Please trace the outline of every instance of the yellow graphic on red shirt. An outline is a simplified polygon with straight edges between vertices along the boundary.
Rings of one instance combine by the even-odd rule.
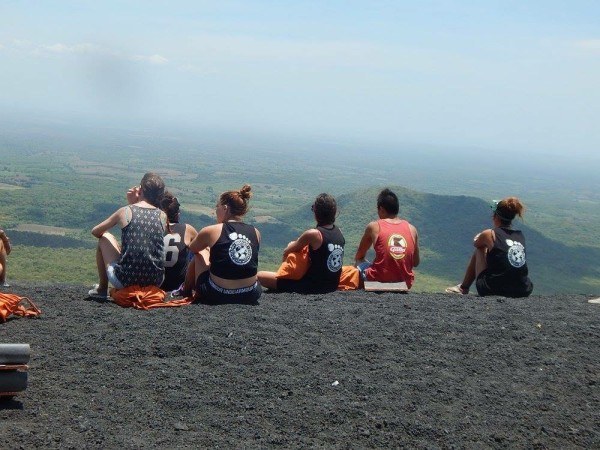
[[[388,242],[388,246],[389,252],[391,257],[398,260],[404,258],[406,252],[407,246],[407,242],[405,238],[401,235],[397,234],[394,234],[389,237]]]

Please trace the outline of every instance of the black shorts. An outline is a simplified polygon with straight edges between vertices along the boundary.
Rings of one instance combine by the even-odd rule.
[[[487,283],[486,274],[487,276],[486,270],[484,270],[477,276],[476,283],[476,288],[479,296],[482,296],[495,295],[494,293]]]
[[[262,293],[262,287],[258,281],[250,286],[237,289],[225,289],[215,284],[210,277],[209,270],[200,274],[196,281],[196,293],[194,302],[206,304],[258,304],[258,300]]]
[[[495,295],[514,298],[528,297],[532,293],[533,285],[528,278],[510,282],[509,281],[499,282],[497,278],[487,272],[487,268],[478,275],[476,282],[476,288],[479,296],[484,296]]]
[[[277,290],[283,292],[290,292],[304,294],[321,294],[337,291],[337,284],[334,286],[328,286],[308,280],[303,280],[277,279]]]

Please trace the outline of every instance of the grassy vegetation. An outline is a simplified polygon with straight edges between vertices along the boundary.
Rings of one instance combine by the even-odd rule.
[[[36,282],[40,281],[62,283],[69,283],[87,285],[97,282],[97,278],[95,262],[95,249],[61,249],[45,247],[35,247],[20,245],[15,245],[9,259],[8,280],[15,280]]]
[[[303,230],[314,225],[310,205],[316,194],[328,191],[337,197],[340,211],[338,222],[347,240],[345,264],[350,264],[366,223],[375,219],[375,198],[380,188],[389,184],[400,195],[401,215],[419,227],[422,256],[415,287],[419,291],[435,291],[459,281],[471,251],[471,241],[475,233],[490,226],[490,212],[485,198],[500,198],[508,194],[520,195],[529,207],[523,227],[528,241],[528,258],[536,292],[594,293],[600,288],[600,276],[596,262],[600,256],[600,193],[596,186],[585,180],[559,186],[549,177],[526,177],[526,168],[497,180],[488,172],[462,175],[447,171],[446,160],[422,157],[428,165],[420,165],[400,152],[373,157],[371,152],[348,153],[332,151],[306,153],[300,146],[281,153],[259,143],[203,143],[118,132],[106,135],[71,133],[64,130],[50,135],[0,136],[0,190],[2,194],[0,225],[8,230],[16,248],[9,259],[11,279],[63,281],[87,284],[95,281],[94,240],[88,230],[125,203],[126,188],[138,183],[143,173],[150,170],[160,172],[182,205],[183,219],[198,228],[214,222],[214,205],[220,192],[251,183],[254,195],[247,221],[256,223],[262,234],[261,270],[273,270],[278,266],[283,248]],[[402,166],[390,168],[390,164],[400,159]],[[400,186],[417,186],[423,193]]]

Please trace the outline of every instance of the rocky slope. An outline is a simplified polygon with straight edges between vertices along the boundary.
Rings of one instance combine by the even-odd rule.
[[[12,400],[0,402],[0,448],[59,447],[63,448],[242,447],[314,447],[353,448],[402,446],[436,448],[457,447],[598,448],[600,444],[600,306],[589,304],[585,296],[532,297],[528,299],[480,298],[422,294],[380,294],[356,292],[311,296],[266,293],[259,306],[194,306],[148,311],[124,310],[113,304],[85,300],[86,288],[65,285],[17,286],[10,291],[31,297],[43,311],[41,319],[13,319],[0,326],[0,342],[30,342],[32,349],[28,391]]]

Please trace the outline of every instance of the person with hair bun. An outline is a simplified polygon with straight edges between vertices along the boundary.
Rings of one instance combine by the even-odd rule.
[[[290,242],[282,254],[284,262],[290,253],[300,252],[308,245],[308,257],[310,262],[307,270],[300,280],[282,278],[278,278],[276,272],[260,271],[257,276],[264,287],[274,290],[307,294],[316,294],[337,291],[342,271],[345,239],[341,231],[335,224],[337,205],[334,196],[324,193],[317,196],[311,207],[316,223],[316,227],[305,231],[294,241]]]
[[[181,294],[186,295],[192,291],[194,280],[194,273],[193,269],[188,271],[188,267],[194,265],[189,263],[191,254],[189,246],[197,234],[196,229],[191,225],[184,223],[180,223],[180,204],[177,198],[171,192],[165,192],[160,204],[161,208],[166,214],[168,219],[167,226],[167,233],[164,237],[165,257],[164,261],[165,271],[165,277],[160,289],[167,291],[174,291],[173,295]]]
[[[242,221],[248,210],[248,202],[252,195],[251,186],[245,185],[238,191],[228,191],[221,194],[216,205],[216,214],[217,224],[202,228],[190,245],[190,249],[196,254],[194,258],[195,268],[195,301],[208,304],[235,303],[257,304],[263,290],[257,278],[258,256],[260,241],[260,233],[256,228]]]
[[[477,291],[480,296],[497,295],[508,297],[526,297],[530,295],[534,287],[528,275],[525,240],[523,233],[512,228],[512,221],[517,215],[522,218],[525,208],[517,197],[508,197],[500,201],[494,201],[492,205],[492,221],[495,228],[484,230],[476,235],[474,239],[475,250],[469,262],[462,283],[445,289],[446,293],[465,295],[469,293],[470,286],[475,282]]]
[[[92,229],[92,234],[98,238],[96,257],[99,281],[88,293],[89,297],[106,299],[109,283],[119,290],[132,285],[147,286],[152,285],[161,286],[164,276],[164,237],[167,220],[165,213],[160,209],[160,202],[164,193],[165,185],[161,177],[154,173],[145,173],[139,186],[131,187],[126,194],[128,205],[120,208],[110,216]],[[121,226],[122,246],[109,231],[116,225]]]

